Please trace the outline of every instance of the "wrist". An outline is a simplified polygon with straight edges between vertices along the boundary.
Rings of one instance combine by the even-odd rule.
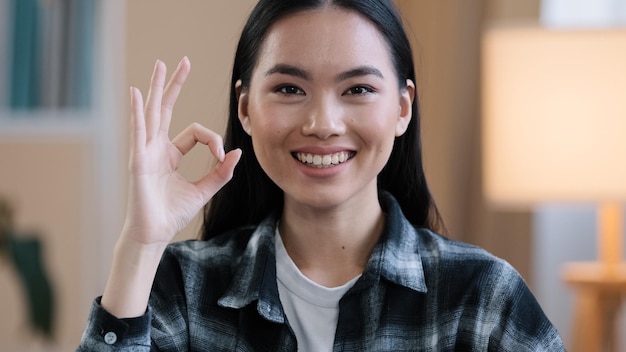
[[[147,307],[149,296],[159,263],[167,244],[163,243],[152,243],[148,244],[139,242],[127,236],[121,236],[115,247],[112,266],[102,299],[101,304],[111,314],[119,318],[129,318],[143,315]]]
[[[159,261],[168,244],[167,242],[160,242],[148,243],[140,241],[131,236],[122,234],[115,245],[114,252],[114,256],[120,256],[127,259],[133,259],[142,262],[145,260]]]

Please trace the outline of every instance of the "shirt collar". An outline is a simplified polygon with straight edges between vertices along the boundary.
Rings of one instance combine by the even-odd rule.
[[[280,303],[276,278],[276,268],[274,235],[278,217],[275,213],[260,223],[252,234],[243,253],[234,267],[233,279],[230,286],[218,302],[220,306],[237,309],[241,309],[258,299],[257,309],[259,314],[270,321],[281,323],[285,322],[284,314]]]
[[[399,204],[391,194],[386,192],[381,192],[379,198],[383,211],[387,214],[383,233],[379,242],[375,247],[366,269],[364,273],[376,277],[382,277],[391,282],[419,292],[427,292],[421,256],[419,252],[419,235],[417,230],[405,217]]]
[[[271,321],[278,323],[284,323],[285,319],[278,293],[276,278],[276,265],[274,235],[278,217],[275,213],[260,223],[251,236],[244,251],[235,267],[232,284],[218,302],[220,306],[239,309],[244,307],[258,299],[257,309],[260,315]],[[383,278],[393,283],[421,292],[427,292],[421,258],[418,251],[418,233],[412,224],[405,218],[399,205],[391,194],[384,192],[380,194],[381,205],[386,214],[386,219],[383,233],[379,242],[374,249],[372,255],[364,272],[351,291],[367,287]]]

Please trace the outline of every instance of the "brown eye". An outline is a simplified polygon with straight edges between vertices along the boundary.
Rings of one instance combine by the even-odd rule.
[[[346,91],[345,95],[362,95],[374,92],[374,91],[371,87],[365,86],[355,86],[353,87],[352,87]]]
[[[291,85],[285,85],[278,87],[276,91],[279,93],[286,95],[304,95],[304,92],[299,88],[295,86]]]

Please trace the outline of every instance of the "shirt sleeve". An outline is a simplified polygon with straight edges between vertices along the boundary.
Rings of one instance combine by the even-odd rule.
[[[497,306],[501,309],[491,310],[501,315],[494,320],[499,321],[490,337],[489,351],[516,351],[557,352],[566,351],[558,332],[545,314],[534,296],[520,275],[509,264],[505,263],[495,285],[496,289],[493,293],[492,307]]]
[[[93,302],[87,326],[83,333],[77,352],[84,352],[127,351],[150,351],[150,332],[151,310],[148,308],[145,314],[140,317],[123,319],[119,319],[109,313],[101,306],[100,301],[101,297],[97,297]]]

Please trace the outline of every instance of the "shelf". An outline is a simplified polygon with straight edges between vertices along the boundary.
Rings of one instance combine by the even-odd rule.
[[[4,110],[0,110],[0,140],[11,140],[54,139],[77,139],[90,138],[97,134],[98,121],[93,110],[71,110],[49,109],[39,109],[35,110],[12,111]]]

